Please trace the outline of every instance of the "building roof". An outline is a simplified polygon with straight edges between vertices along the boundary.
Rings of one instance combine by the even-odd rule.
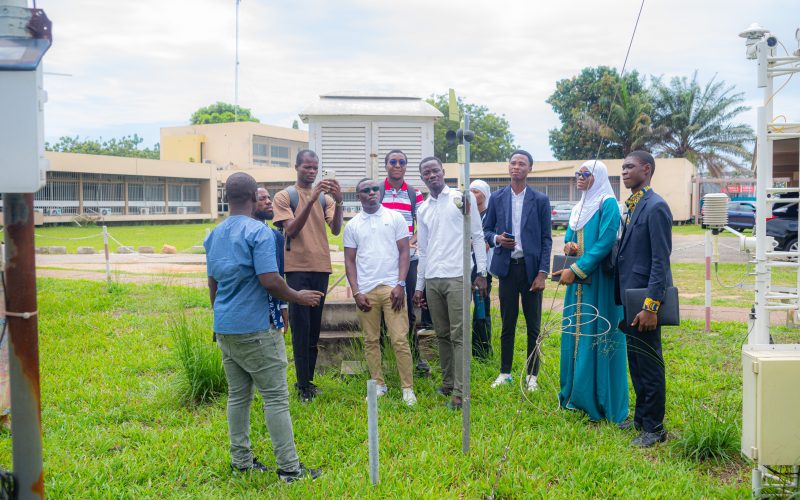
[[[339,91],[320,95],[319,100],[305,108],[299,115],[304,123],[308,123],[308,118],[312,116],[397,116],[431,118],[435,119],[443,116],[439,110],[421,98],[417,96],[391,94],[379,92],[355,91]]]
[[[112,175],[122,175],[183,178],[198,179],[212,179],[216,173],[214,166],[207,164],[112,156],[54,152],[48,151],[44,154],[50,163],[49,172],[73,172]]]
[[[308,131],[254,122],[232,122],[226,123],[180,126],[174,127],[161,127],[161,136],[202,135],[208,134],[212,131],[225,131],[245,133],[279,139],[308,143]]]

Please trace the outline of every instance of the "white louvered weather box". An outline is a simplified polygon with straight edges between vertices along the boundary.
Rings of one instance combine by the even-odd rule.
[[[409,163],[406,176],[408,181],[420,189],[425,188],[419,176],[418,164],[423,157],[433,155],[434,147],[433,121],[443,116],[438,110],[419,97],[386,94],[370,92],[335,92],[319,96],[319,100],[308,107],[300,114],[301,120],[309,125],[309,147],[320,155],[322,168],[336,171],[337,179],[346,190],[352,191],[357,181],[364,177],[379,179],[385,177],[384,158],[387,152],[393,149],[401,149],[407,154]]]

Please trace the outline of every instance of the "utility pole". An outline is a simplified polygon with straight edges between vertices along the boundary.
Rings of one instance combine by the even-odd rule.
[[[14,491],[3,493],[19,499],[44,498],[44,477],[42,461],[41,411],[35,264],[33,194],[44,185],[47,166],[44,156],[42,110],[47,97],[42,88],[41,59],[52,43],[52,25],[42,9],[28,8],[26,0],[0,0],[0,50],[0,110],[0,190],[3,194],[3,209],[6,259],[4,273],[7,290],[5,294],[5,313],[9,339],[9,367],[11,391],[13,464],[15,481]]]
[[[239,87],[239,16],[239,8],[241,0],[236,0],[235,43],[235,85],[234,108],[235,122],[238,122],[238,109]]]

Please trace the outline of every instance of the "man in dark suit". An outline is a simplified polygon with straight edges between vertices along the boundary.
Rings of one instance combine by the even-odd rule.
[[[549,200],[547,196],[528,187],[526,180],[532,169],[532,156],[524,150],[516,150],[511,155],[509,162],[509,173],[511,184],[492,195],[484,222],[484,232],[487,243],[495,249],[490,269],[491,273],[499,278],[499,294],[502,324],[501,335],[501,363],[500,374],[491,387],[511,382],[511,374],[514,346],[514,340],[519,308],[520,296],[527,327],[527,356],[530,361],[527,366],[526,387],[530,392],[537,388],[536,379],[539,367],[539,355],[532,357],[540,331],[541,322],[542,294],[549,269],[552,244],[551,231],[551,210]]]
[[[632,193],[626,202],[627,212],[615,268],[615,297],[617,304],[624,305],[625,290],[647,288],[647,297],[630,325],[621,322],[620,327],[626,336],[629,369],[636,397],[634,420],[619,424],[622,429],[633,427],[641,432],[630,444],[644,448],[666,440],[666,433],[663,424],[665,408],[665,374],[662,353],[660,328],[657,315],[667,287],[672,286],[672,278],[670,266],[672,219],[672,214],[665,200],[651,189],[650,185],[655,169],[655,160],[648,152],[634,151],[626,157],[622,166],[622,178],[625,185]]]

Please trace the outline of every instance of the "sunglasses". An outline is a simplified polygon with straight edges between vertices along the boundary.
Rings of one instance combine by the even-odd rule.
[[[391,166],[395,167],[399,164],[402,168],[403,167],[407,165],[407,160],[403,159],[398,160],[396,159],[392,159],[388,162]]]
[[[371,192],[379,192],[381,188],[379,187],[381,186],[374,186],[365,188],[359,190],[359,192],[364,194],[368,194]]]
[[[592,173],[587,171],[588,172],[580,171],[576,171],[575,173],[575,177],[578,178],[578,177],[582,177],[585,179],[587,179],[592,176]]]

